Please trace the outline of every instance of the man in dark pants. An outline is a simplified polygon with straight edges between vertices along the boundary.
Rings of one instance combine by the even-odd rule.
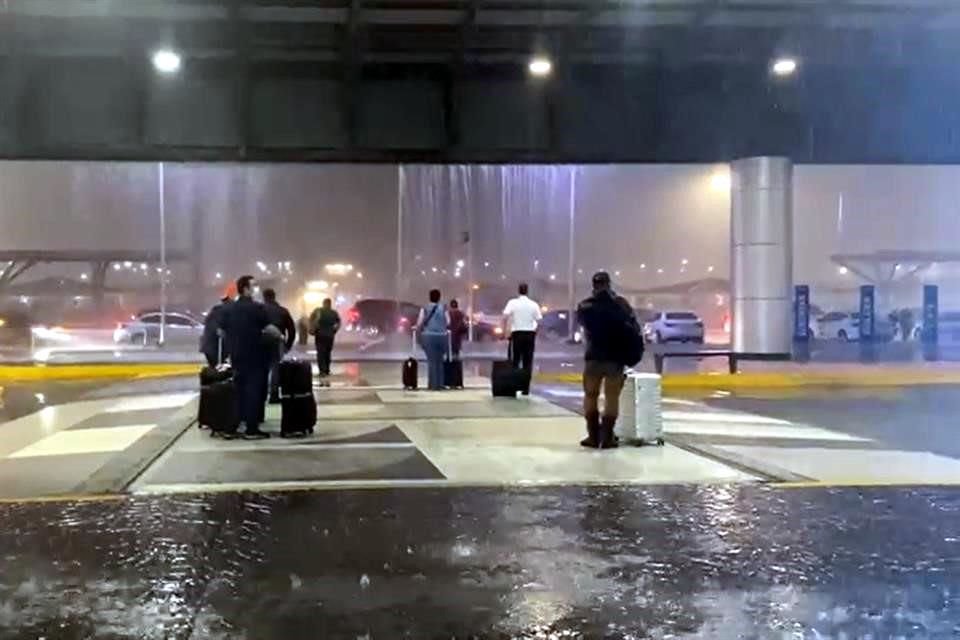
[[[240,421],[246,425],[244,439],[267,439],[270,435],[260,430],[267,390],[269,355],[264,344],[263,330],[270,324],[265,306],[252,299],[256,283],[253,276],[246,275],[236,280],[238,297],[225,316],[225,328],[234,374],[234,382],[236,386]]]
[[[584,328],[586,344],[583,375],[584,409],[588,435],[580,444],[585,447],[606,449],[618,447],[614,429],[619,412],[619,399],[625,381],[624,362],[626,347],[625,338],[627,330],[638,336],[640,331],[633,310],[627,301],[613,291],[609,274],[600,270],[592,278],[593,294],[578,305],[577,316],[579,324]],[[602,389],[605,399],[603,417],[599,411],[599,397]]]
[[[522,391],[523,395],[529,395],[537,328],[542,316],[540,305],[528,297],[528,286],[525,282],[518,285],[518,296],[508,302],[503,312],[504,332],[510,337],[513,363],[515,367],[522,367],[526,375],[525,387]]]
[[[224,324],[224,319],[233,300],[228,296],[224,296],[208,313],[205,319],[201,343],[201,351],[205,356],[209,366],[214,367],[222,363],[229,355],[227,345],[220,342],[225,337]]]
[[[341,325],[340,315],[332,307],[332,301],[329,297],[322,301],[322,307],[313,311],[310,321],[311,330],[315,337],[315,342],[320,380],[322,386],[329,386],[329,382],[325,379],[330,375],[331,360],[335,337]]]
[[[271,358],[269,370],[269,400],[273,405],[280,402],[279,391],[279,366],[285,354],[291,350],[296,338],[296,325],[289,311],[277,302],[275,289],[269,288],[263,291],[264,303],[267,313],[269,323],[279,329],[283,338],[274,347],[274,353],[268,354]]]

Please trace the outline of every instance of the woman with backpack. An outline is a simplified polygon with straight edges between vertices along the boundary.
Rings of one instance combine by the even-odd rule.
[[[441,293],[438,289],[434,289],[429,292],[429,303],[420,310],[417,323],[417,328],[420,339],[420,343],[426,355],[428,363],[428,390],[444,390],[444,358],[447,348],[447,328],[450,322],[449,314],[441,303]]]
[[[468,326],[465,314],[459,308],[458,300],[454,299],[450,301],[448,314],[449,318],[448,330],[450,331],[451,360],[459,360],[462,347],[463,338],[468,334]]]

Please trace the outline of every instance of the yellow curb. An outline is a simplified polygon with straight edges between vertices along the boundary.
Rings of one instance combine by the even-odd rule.
[[[200,364],[168,363],[149,363],[145,364],[94,364],[72,365],[0,365],[0,381],[11,382],[44,381],[62,381],[96,379],[161,377],[197,374],[200,368]]]
[[[768,483],[767,486],[779,489],[812,489],[835,488],[894,488],[955,487],[960,486],[960,481],[954,482],[940,482],[897,480],[842,480],[830,481],[812,480],[810,481],[786,482],[776,482]]]
[[[117,502],[125,499],[130,496],[115,494],[104,494],[100,495],[84,494],[71,495],[71,494],[16,498],[0,498],[0,505],[32,504],[39,503],[67,503],[88,502]]]
[[[720,389],[732,390],[743,389],[786,389],[808,387],[893,387],[956,384],[960,385],[960,371],[923,371],[907,369],[886,369],[880,370],[867,370],[860,372],[850,372],[769,373],[665,374],[661,383],[664,390]],[[544,382],[581,383],[581,374],[537,374],[536,379]]]

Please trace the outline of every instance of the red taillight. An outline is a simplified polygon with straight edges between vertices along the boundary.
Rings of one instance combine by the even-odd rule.
[[[347,319],[350,324],[355,324],[359,321],[360,317],[359,311],[355,308],[350,308],[347,312]]]

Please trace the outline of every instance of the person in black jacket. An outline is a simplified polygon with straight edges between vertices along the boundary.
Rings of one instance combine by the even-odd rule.
[[[269,318],[265,306],[255,301],[252,296],[256,285],[253,276],[246,275],[236,280],[238,296],[225,315],[224,324],[234,375],[234,382],[236,386],[240,421],[246,425],[244,437],[248,439],[260,439],[270,437],[259,428],[263,418],[267,390],[270,355],[265,344],[263,331],[269,324]]]
[[[619,398],[625,380],[624,369],[624,359],[627,348],[625,342],[628,331],[640,332],[632,307],[627,301],[612,290],[610,277],[607,272],[601,271],[592,276],[593,294],[580,303],[577,312],[578,321],[584,330],[586,343],[585,362],[583,373],[584,407],[588,436],[581,442],[581,446],[597,448],[613,448],[618,445],[613,431],[619,412]],[[600,417],[598,404],[601,388],[605,398],[604,416]]]
[[[220,364],[229,357],[228,345],[220,341],[225,339],[224,321],[233,299],[225,295],[217,304],[212,307],[205,318],[200,347],[200,351],[204,354],[209,366],[214,367]]]
[[[274,289],[268,288],[263,291],[264,304],[267,312],[269,323],[279,329],[283,339],[274,344],[274,351],[271,355],[269,371],[269,390],[270,394],[269,401],[274,404],[278,404],[280,400],[279,395],[279,366],[285,354],[291,350],[296,338],[296,325],[289,311],[277,302],[277,296]]]
[[[331,298],[325,298],[322,303],[322,307],[314,310],[310,317],[310,323],[311,331],[315,337],[315,342],[321,386],[329,386],[328,378],[331,372],[331,360],[335,337],[341,326],[341,318],[337,312],[332,306]]]

